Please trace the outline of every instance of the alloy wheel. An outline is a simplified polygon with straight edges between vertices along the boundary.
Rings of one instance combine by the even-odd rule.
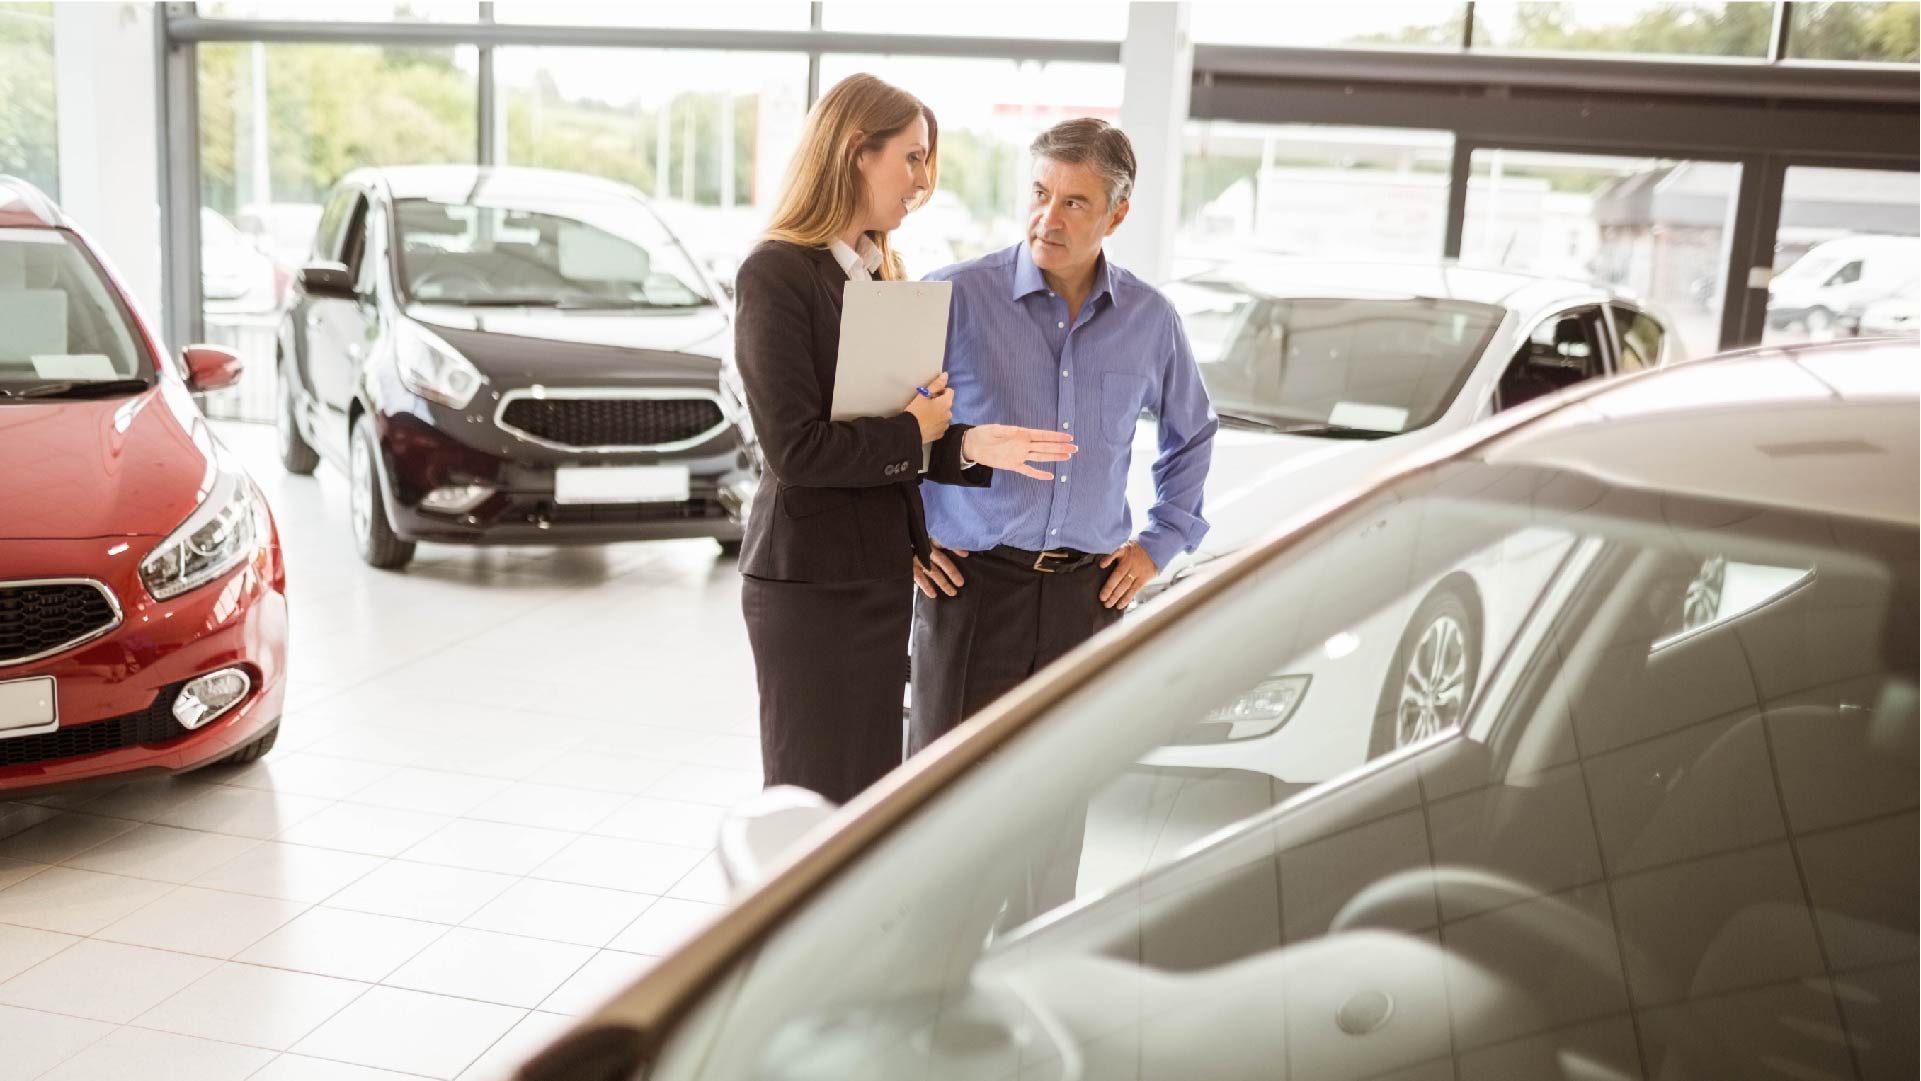
[[[374,494],[372,486],[375,482],[371,454],[365,439],[356,437],[352,441],[350,459],[350,501],[351,521],[356,541],[364,551],[369,546],[371,532]]]
[[[1465,629],[1455,617],[1443,614],[1434,619],[1422,633],[1407,658],[1397,707],[1396,746],[1404,746],[1459,725],[1463,711],[1468,675],[1468,649]]]

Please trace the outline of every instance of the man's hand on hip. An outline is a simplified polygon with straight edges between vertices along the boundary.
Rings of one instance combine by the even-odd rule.
[[[1141,589],[1158,574],[1158,568],[1152,559],[1136,541],[1130,539],[1114,552],[1103,558],[1099,564],[1102,568],[1112,568],[1100,595],[1102,606],[1112,609],[1124,608],[1133,601]]]
[[[966,558],[970,552],[944,548],[935,540],[931,553],[931,565],[923,564],[917,557],[914,562],[914,577],[916,585],[927,598],[935,598],[937,589],[948,596],[956,596],[959,588],[964,584],[964,578],[951,556]]]

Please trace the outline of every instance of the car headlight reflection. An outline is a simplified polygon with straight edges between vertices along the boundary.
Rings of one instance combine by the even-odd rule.
[[[1232,742],[1262,737],[1275,732],[1293,716],[1304,698],[1311,681],[1311,676],[1300,674],[1275,677],[1264,681],[1227,704],[1211,712],[1181,734],[1180,744],[1202,744]]]
[[[465,409],[485,381],[482,375],[469,361],[439,338],[423,330],[411,327],[398,336],[396,350],[398,371],[402,382],[412,393],[455,409]]]
[[[139,570],[144,585],[156,600],[171,599],[223,576],[252,556],[265,536],[265,513],[256,496],[251,481],[240,471],[223,468],[217,472],[210,495],[143,560]]]

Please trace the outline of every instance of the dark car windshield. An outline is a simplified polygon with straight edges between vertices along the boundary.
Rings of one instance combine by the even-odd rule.
[[[56,385],[124,384],[135,388],[152,380],[152,363],[133,332],[130,317],[102,271],[68,234],[50,228],[0,228],[0,400],[33,391],[37,395]]]
[[[406,298],[416,303],[495,307],[520,306],[621,310],[690,308],[712,304],[697,271],[674,237],[652,213],[637,202],[603,199],[538,206],[503,206],[415,199],[396,201],[400,279]]]
[[[1225,279],[1198,278],[1170,284],[1165,291],[1181,312],[1204,382],[1224,422],[1303,434],[1345,438],[1392,435],[1430,425],[1447,410],[1503,316],[1503,309],[1481,303],[1421,297],[1354,298],[1268,297]]]

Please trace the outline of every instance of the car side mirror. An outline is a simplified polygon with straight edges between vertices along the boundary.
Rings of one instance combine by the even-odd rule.
[[[730,885],[737,889],[753,886],[767,878],[775,866],[796,850],[799,842],[834,813],[835,806],[816,793],[796,786],[779,785],[762,791],[731,810],[720,825],[718,855]]]
[[[220,346],[201,344],[186,347],[182,354],[187,374],[187,385],[194,393],[204,393],[233,386],[240,378],[245,364],[235,351]]]
[[[337,262],[315,262],[302,267],[299,273],[299,282],[304,293],[311,297],[349,300],[356,299],[354,278],[345,265]]]

